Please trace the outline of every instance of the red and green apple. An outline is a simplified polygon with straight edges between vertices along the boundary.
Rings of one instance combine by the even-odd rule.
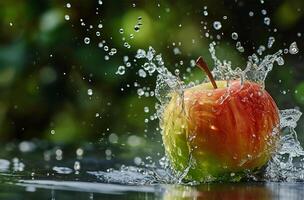
[[[183,97],[176,93],[171,93],[171,99],[164,109],[162,124],[163,133],[163,141],[167,157],[169,158],[172,167],[175,172],[183,173],[187,170],[186,180],[193,180],[203,182],[215,180],[228,180],[233,179],[244,172],[258,170],[266,164],[276,149],[279,137],[279,113],[276,104],[270,95],[260,84],[248,81],[230,80],[227,87],[227,81],[215,81],[206,64],[201,57],[197,61],[197,66],[205,70],[211,82],[209,82],[185,89]]]

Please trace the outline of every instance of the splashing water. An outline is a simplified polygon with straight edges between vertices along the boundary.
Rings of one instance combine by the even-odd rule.
[[[273,156],[267,165],[262,175],[251,174],[247,174],[248,180],[267,181],[295,181],[304,180],[304,151],[299,142],[295,130],[298,121],[302,113],[295,109],[280,110],[280,127],[282,134],[277,152]],[[123,166],[118,170],[110,169],[106,172],[100,171],[87,173],[95,176],[104,182],[134,185],[159,184],[177,184],[184,183],[183,180],[187,174],[191,166],[191,155],[190,153],[189,166],[182,172],[175,173],[171,168],[169,159],[166,156],[159,160],[159,163],[147,164],[140,165],[139,167],[129,166]],[[178,78],[179,73],[174,75],[166,68],[163,60],[161,54],[157,54],[154,48],[150,47],[147,51],[139,49],[135,57],[138,60],[143,59],[145,62],[140,66],[148,75],[156,75],[157,78],[155,92],[155,96],[160,103],[155,106],[157,115],[159,119],[162,128],[162,116],[164,109],[170,100],[170,94],[172,91],[177,92],[182,98],[184,89],[195,86],[195,83],[192,82],[187,85]],[[230,61],[224,60],[222,61],[217,58],[215,52],[215,44],[214,42],[209,45],[209,50],[214,63],[214,69],[211,71],[216,80],[226,80],[227,82],[232,79],[248,80],[260,83],[263,86],[268,73],[272,70],[275,61],[280,65],[284,64],[284,60],[281,55],[284,51],[280,50],[271,55],[267,55],[262,59],[255,54],[249,56],[245,69],[237,68],[233,69]],[[145,94],[144,88],[138,88],[138,95],[141,96]],[[199,184],[196,182],[187,182],[187,184]],[[212,177],[209,181],[213,181]]]
[[[279,147],[276,153],[269,162],[263,175],[262,178],[260,177],[256,180],[275,181],[295,181],[304,179],[304,151],[297,138],[297,133],[295,132],[295,128],[302,113],[295,109],[280,110],[280,127],[282,131],[282,136],[279,143]],[[262,59],[257,56],[262,55],[265,47],[261,46],[258,51],[258,55],[255,53],[248,57],[247,65],[244,70],[238,67],[232,70],[232,65],[230,61],[224,60],[222,61],[217,58],[215,52],[215,41],[209,45],[209,50],[214,63],[213,75],[216,80],[222,80],[241,79],[241,81],[247,80],[256,82],[260,84],[264,87],[265,80],[268,74],[273,68],[274,64],[283,65],[285,60],[281,57],[284,51],[280,50],[271,55],[267,55]],[[160,54],[156,55],[155,50],[150,46],[147,52],[141,49],[137,51],[136,59],[146,59],[147,61],[141,67],[151,74],[157,73],[157,79],[155,91],[156,96],[160,103],[156,105],[158,118],[159,116],[160,124],[162,126],[162,116],[164,108],[170,99],[169,93],[173,91],[177,92],[183,98],[183,90],[195,85],[192,81],[189,85],[185,85],[178,76],[173,75],[165,66]],[[168,159],[164,158],[166,164],[160,165],[162,167],[166,166],[165,171],[167,175],[166,183],[180,183],[187,174],[187,169],[180,174],[175,174],[173,175],[170,169]],[[274,38],[270,37],[268,41],[267,47],[271,48],[274,42]],[[295,48],[293,43],[290,48]],[[190,162],[188,168],[192,165]],[[253,177],[248,174],[248,177]]]
[[[266,175],[265,173],[266,180],[277,181],[297,181],[302,180],[303,182],[304,176],[304,151],[297,138],[297,134],[295,131],[296,125],[297,127],[297,122],[302,114],[301,112],[295,109],[289,109],[285,110],[280,110],[280,127],[282,131],[283,135],[280,141],[280,147],[277,153],[273,156],[266,169]]]

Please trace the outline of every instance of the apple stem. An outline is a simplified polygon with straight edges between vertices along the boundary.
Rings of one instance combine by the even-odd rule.
[[[206,63],[203,59],[202,57],[199,57],[196,62],[196,65],[200,68],[206,73],[214,88],[215,89],[217,89],[217,85],[213,76],[209,69],[207,64]]]

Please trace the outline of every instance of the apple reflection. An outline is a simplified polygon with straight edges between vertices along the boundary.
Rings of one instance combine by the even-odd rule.
[[[163,200],[170,200],[172,199],[177,200],[181,200],[185,199],[189,200],[193,199],[194,200],[215,200],[219,199],[224,200],[265,200],[273,199],[274,197],[272,190],[263,184],[249,184],[251,185],[235,184],[226,185],[218,184],[209,184],[205,185],[197,186],[195,187],[178,185],[172,186],[167,186],[165,191],[163,194]]]

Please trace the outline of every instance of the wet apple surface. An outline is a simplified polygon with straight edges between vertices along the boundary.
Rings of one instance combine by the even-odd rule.
[[[186,170],[189,170],[185,178],[191,180],[204,181],[224,178],[228,174],[234,178],[235,173],[258,169],[265,165],[275,151],[279,137],[279,114],[278,109],[274,101],[267,91],[263,89],[261,85],[253,82],[246,81],[242,83],[240,80],[229,81],[229,85],[227,88],[227,81],[220,81],[205,83],[191,88],[185,89],[183,97],[176,93],[172,94],[172,98],[165,110],[163,117],[163,138],[165,149],[174,170],[181,173]]]

